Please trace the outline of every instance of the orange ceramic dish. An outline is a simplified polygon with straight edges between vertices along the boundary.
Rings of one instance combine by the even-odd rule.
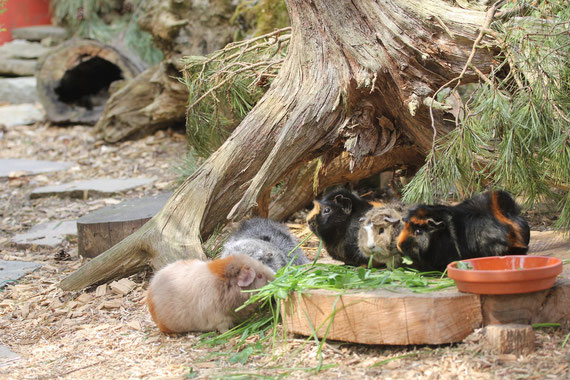
[[[460,261],[470,269],[457,269],[458,262],[450,263],[447,267],[448,276],[454,280],[458,289],[463,292],[482,294],[513,294],[533,292],[550,288],[554,283],[558,274],[562,273],[562,261],[558,258],[543,256],[512,255],[514,256],[494,256],[464,260]]]

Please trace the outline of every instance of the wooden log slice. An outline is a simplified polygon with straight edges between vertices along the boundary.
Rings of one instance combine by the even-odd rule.
[[[441,344],[461,341],[482,324],[481,306],[479,296],[449,290],[427,293],[414,293],[405,289],[390,290],[378,289],[373,291],[348,291],[342,295],[338,295],[331,291],[321,290],[312,290],[302,294],[295,294],[282,304],[282,315],[288,332],[309,336],[317,329],[317,336],[321,338],[326,335],[327,339],[369,344],[407,345],[414,344]]]
[[[78,251],[81,256],[86,257],[95,257],[116,244],[137,230],[158,212],[164,205],[170,196],[170,192],[156,196],[130,200],[119,204],[103,208],[83,216],[77,220],[78,240]]]
[[[144,65],[135,58],[111,46],[92,40],[72,39],[53,49],[39,60],[36,70],[38,97],[45,109],[47,120],[57,123],[79,123],[94,124],[99,118],[110,95],[109,88],[112,83],[121,80],[128,80],[133,78],[143,71]]]

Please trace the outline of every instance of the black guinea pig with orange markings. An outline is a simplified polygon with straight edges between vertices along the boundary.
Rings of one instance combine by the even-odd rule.
[[[490,191],[472,197],[455,206],[435,205],[419,205],[411,209],[403,220],[405,224],[397,239],[397,248],[402,254],[411,258],[414,262],[413,266],[420,270],[434,270],[443,271],[450,262],[477,257],[508,255],[522,255],[527,253],[530,236],[530,229],[528,223],[520,214],[520,209],[509,193],[502,191]]]

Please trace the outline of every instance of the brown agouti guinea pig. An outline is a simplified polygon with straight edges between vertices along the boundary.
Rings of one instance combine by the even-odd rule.
[[[384,206],[372,208],[360,219],[360,228],[358,236],[358,245],[361,252],[367,257],[373,256],[373,264],[385,265],[389,268],[396,268],[400,266],[402,261],[402,256],[396,246],[396,240],[403,227],[402,216],[404,210],[401,205],[395,203]]]
[[[157,272],[150,283],[147,295],[147,305],[153,320],[161,331],[165,333],[174,333],[190,331],[216,331],[225,332],[238,322],[246,319],[256,310],[256,305],[250,305],[235,313],[235,309],[241,306],[249,298],[252,293],[243,291],[261,288],[274,278],[273,272],[267,267],[258,261],[246,255],[238,254],[207,262],[196,260],[182,260],[169,264]]]

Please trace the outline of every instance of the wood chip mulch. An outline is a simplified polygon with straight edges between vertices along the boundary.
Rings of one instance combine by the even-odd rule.
[[[528,356],[494,355],[486,349],[481,329],[460,344],[436,346],[390,347],[327,342],[322,349],[322,371],[313,370],[319,365],[317,344],[302,337],[290,336],[285,343],[277,339],[274,347],[267,346],[262,354],[254,352],[243,364],[222,353],[232,350],[232,342],[215,347],[198,346],[201,334],[164,335],[154,326],[144,304],[144,296],[150,273],[143,272],[125,279],[77,292],[63,292],[58,286],[60,281],[84,263],[77,253],[77,242],[73,238],[56,248],[16,247],[10,243],[10,238],[41,222],[78,218],[88,212],[127,199],[155,194],[176,187],[176,175],[171,169],[186,152],[186,143],[182,132],[161,131],[140,140],[111,145],[102,144],[92,136],[90,127],[76,126],[62,128],[41,124],[9,128],[0,139],[0,158],[21,158],[77,162],[77,166],[65,171],[0,180],[0,259],[9,260],[36,261],[44,264],[41,268],[0,290],[0,342],[22,357],[12,361],[0,360],[0,379],[52,379],[203,378],[270,378],[274,377],[324,379],[338,378],[355,379],[570,379],[570,342],[563,344],[569,333],[568,329],[552,328],[536,330],[536,351]],[[85,200],[53,197],[30,200],[29,195],[35,187],[75,180],[105,177],[124,178],[139,175],[159,178],[154,184],[111,198]],[[292,221],[291,228],[300,239],[307,233],[300,216]],[[304,247],[311,257],[319,242],[311,238]]]

